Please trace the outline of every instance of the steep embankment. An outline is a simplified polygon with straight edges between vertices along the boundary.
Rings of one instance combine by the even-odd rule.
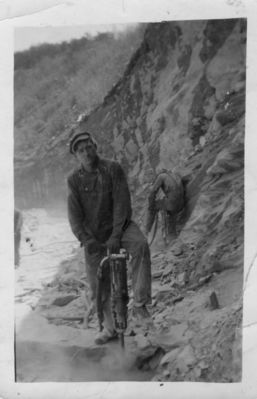
[[[187,221],[181,232],[181,239],[188,244],[197,246],[193,256],[199,273],[218,268],[218,264],[242,265],[243,221],[244,116],[245,108],[245,42],[246,26],[244,20],[209,21],[154,24],[147,29],[142,45],[132,59],[123,78],[107,96],[103,104],[85,120],[85,127],[95,132],[107,156],[114,156],[125,166],[133,194],[135,214],[138,220],[142,214],[150,178],[159,168],[177,169],[187,181]]]
[[[174,245],[153,254],[153,305],[152,309],[155,331],[146,336],[132,324],[139,352],[138,367],[142,370],[155,370],[155,379],[172,381],[176,380],[207,381],[239,381],[241,374],[241,360],[240,343],[242,308],[244,202],[244,142],[246,20],[177,22],[148,25],[142,44],[132,58],[122,78],[105,98],[103,103],[84,119],[85,127],[94,132],[106,156],[114,157],[122,163],[127,172],[133,196],[134,214],[137,220],[142,220],[149,184],[154,173],[160,168],[177,169],[186,181],[187,204],[185,217],[179,225],[179,236]]]
[[[71,159],[68,160],[67,139],[71,121],[76,120],[79,114],[83,112],[89,112],[102,102],[105,96],[116,82],[122,75],[131,56],[138,46],[142,37],[144,25],[115,36],[108,33],[100,34],[95,37],[85,37],[56,45],[45,44],[20,53],[15,53],[14,62],[14,113],[15,197],[17,207],[26,208],[45,206],[59,206],[65,202],[65,182],[64,175],[71,166]]]

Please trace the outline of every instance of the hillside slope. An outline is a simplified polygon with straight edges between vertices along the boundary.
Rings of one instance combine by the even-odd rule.
[[[166,332],[183,331],[184,343],[174,347],[167,345],[166,350],[172,349],[159,371],[157,379],[166,380],[235,381],[240,379],[241,372],[240,353],[240,331],[242,312],[244,212],[245,51],[246,39],[246,25],[244,20],[222,20],[156,24],[149,26],[145,34],[144,42],[131,61],[124,77],[107,97],[101,106],[85,120],[85,126],[96,133],[99,141],[109,156],[115,156],[126,168],[133,193],[135,214],[139,221],[143,216],[143,211],[149,186],[149,178],[161,168],[176,169],[187,180],[187,219],[180,225],[180,235],[174,245],[161,252],[153,262],[153,270],[160,272],[163,295],[157,295],[160,289],[158,285],[154,313],[162,328],[166,320]],[[212,311],[210,297],[213,291],[217,294],[220,309]],[[183,296],[183,291],[185,295],[183,302],[171,307],[177,293]],[[158,343],[163,347],[163,338]]]
[[[65,201],[65,182],[63,177],[67,167],[67,150],[66,143],[71,121],[75,121],[80,113],[89,112],[102,102],[105,96],[116,82],[122,75],[131,56],[136,49],[141,40],[144,29],[144,25],[133,30],[129,30],[117,37],[107,33],[101,34],[94,38],[86,37],[54,45],[44,44],[19,53],[15,53],[14,60],[14,134],[15,198],[18,207],[27,208],[41,205],[45,206],[51,202],[59,205]]]

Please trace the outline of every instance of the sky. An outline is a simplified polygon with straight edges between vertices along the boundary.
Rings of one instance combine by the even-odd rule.
[[[44,43],[59,43],[65,41],[69,41],[73,39],[77,39],[87,34],[89,34],[93,36],[100,32],[114,32],[114,34],[121,32],[127,29],[135,24],[98,24],[96,25],[84,25],[62,26],[31,27],[16,27],[14,30],[14,52],[23,51],[31,47]]]

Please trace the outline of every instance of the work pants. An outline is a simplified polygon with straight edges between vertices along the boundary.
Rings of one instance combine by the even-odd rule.
[[[131,256],[130,269],[132,280],[132,287],[134,298],[134,306],[140,306],[151,303],[151,269],[150,250],[146,239],[134,221],[131,221],[121,237],[121,247],[125,249]],[[102,259],[107,255],[105,249],[89,254],[85,248],[86,270],[91,290],[91,299],[96,300],[97,278],[97,270]],[[104,319],[104,325],[108,330],[113,329],[111,317],[110,296],[110,275],[103,275],[104,278],[102,286],[103,289],[102,296]]]

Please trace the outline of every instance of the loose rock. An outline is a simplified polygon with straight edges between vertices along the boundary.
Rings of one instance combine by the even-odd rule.
[[[181,349],[179,348],[175,348],[177,349],[174,349],[165,354],[161,360],[160,365],[163,366],[169,363],[170,363],[176,359],[178,354],[179,353]]]
[[[64,306],[68,304],[75,299],[79,298],[78,297],[77,295],[66,295],[68,296],[59,297],[55,299],[52,303],[52,305],[57,306]]]
[[[217,309],[219,308],[219,304],[217,296],[215,292],[212,292],[210,296],[210,301],[211,309]]]

